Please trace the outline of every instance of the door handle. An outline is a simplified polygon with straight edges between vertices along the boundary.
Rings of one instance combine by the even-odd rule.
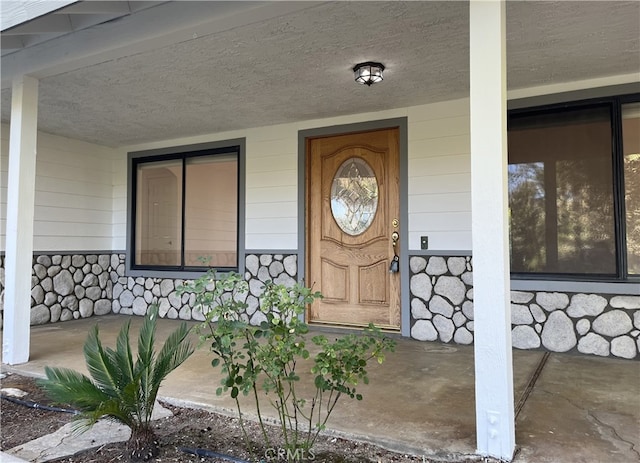
[[[397,242],[399,238],[399,236],[398,232],[394,231],[391,236],[392,238],[392,245],[395,252],[396,245],[397,247]]]
[[[391,273],[395,273],[399,272],[399,257],[396,249],[399,236],[399,232],[395,231],[391,234],[392,244],[394,254],[390,264],[389,271]]]

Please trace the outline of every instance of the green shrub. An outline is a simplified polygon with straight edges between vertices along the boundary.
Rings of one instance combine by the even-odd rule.
[[[206,317],[200,331],[202,341],[208,343],[215,356],[211,366],[221,368],[223,373],[222,381],[216,392],[219,396],[226,392],[235,400],[243,432],[244,426],[239,396],[252,394],[266,448],[272,447],[264,422],[261,404],[265,397],[277,413],[284,446],[293,457],[300,454],[297,450],[310,451],[342,395],[361,400],[363,396],[355,390],[359,382],[369,383],[366,367],[371,358],[383,363],[385,352],[394,350],[395,342],[382,334],[379,329],[370,324],[361,335],[351,334],[330,342],[324,335],[314,336],[311,340],[320,351],[312,358],[306,346],[309,328],[302,319],[306,306],[322,295],[300,284],[289,287],[267,282],[260,297],[259,308],[266,320],[258,326],[251,325],[245,312],[247,308],[245,300],[248,290],[247,282],[237,273],[217,275],[211,271],[201,278],[180,288],[178,293],[191,292],[196,293],[196,300]],[[300,368],[302,364],[313,375],[315,391],[312,397],[301,397],[297,386],[300,381]],[[246,431],[245,437],[249,451],[253,452]]]
[[[139,333],[137,358],[134,364],[129,337],[130,321],[123,325],[117,338],[115,350],[103,347],[99,337],[99,330],[97,324],[92,328],[84,345],[84,355],[91,378],[70,369],[45,367],[46,378],[38,382],[52,399],[58,402],[70,404],[81,412],[76,429],[85,431],[103,417],[127,425],[132,432],[126,449],[131,460],[147,460],[156,455],[158,450],[154,432],[150,422],[160,385],[166,376],[181,364],[194,352],[188,340],[189,330],[184,322],[168,337],[159,353],[154,352],[155,335],[159,308],[151,306]]]

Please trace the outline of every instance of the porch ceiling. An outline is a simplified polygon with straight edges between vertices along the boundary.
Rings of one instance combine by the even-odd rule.
[[[42,131],[111,146],[124,146],[164,139],[403,107],[468,96],[469,83],[468,2],[413,1],[409,2],[159,2],[112,20],[53,38],[2,56],[1,121],[10,121],[10,81],[16,75],[25,72],[40,78],[39,105],[39,126]],[[509,1],[507,5],[508,90],[640,72],[640,2]],[[360,61],[377,60],[387,65],[384,82],[369,88],[354,83],[351,68]]]

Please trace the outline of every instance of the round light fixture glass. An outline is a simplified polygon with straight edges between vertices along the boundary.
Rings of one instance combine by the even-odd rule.
[[[375,83],[383,81],[383,72],[385,68],[381,63],[375,62],[365,62],[356,65],[353,69],[355,77],[355,82],[369,86]]]

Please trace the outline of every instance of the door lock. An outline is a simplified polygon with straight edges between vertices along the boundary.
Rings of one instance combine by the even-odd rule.
[[[396,248],[399,237],[399,232],[395,231],[391,234],[392,244],[394,254],[390,264],[389,271],[391,273],[395,273],[399,272],[399,258],[398,253]],[[394,221],[395,223],[395,218]]]
[[[389,271],[391,273],[395,273],[399,272],[399,257],[396,255],[395,254],[390,264]]]

